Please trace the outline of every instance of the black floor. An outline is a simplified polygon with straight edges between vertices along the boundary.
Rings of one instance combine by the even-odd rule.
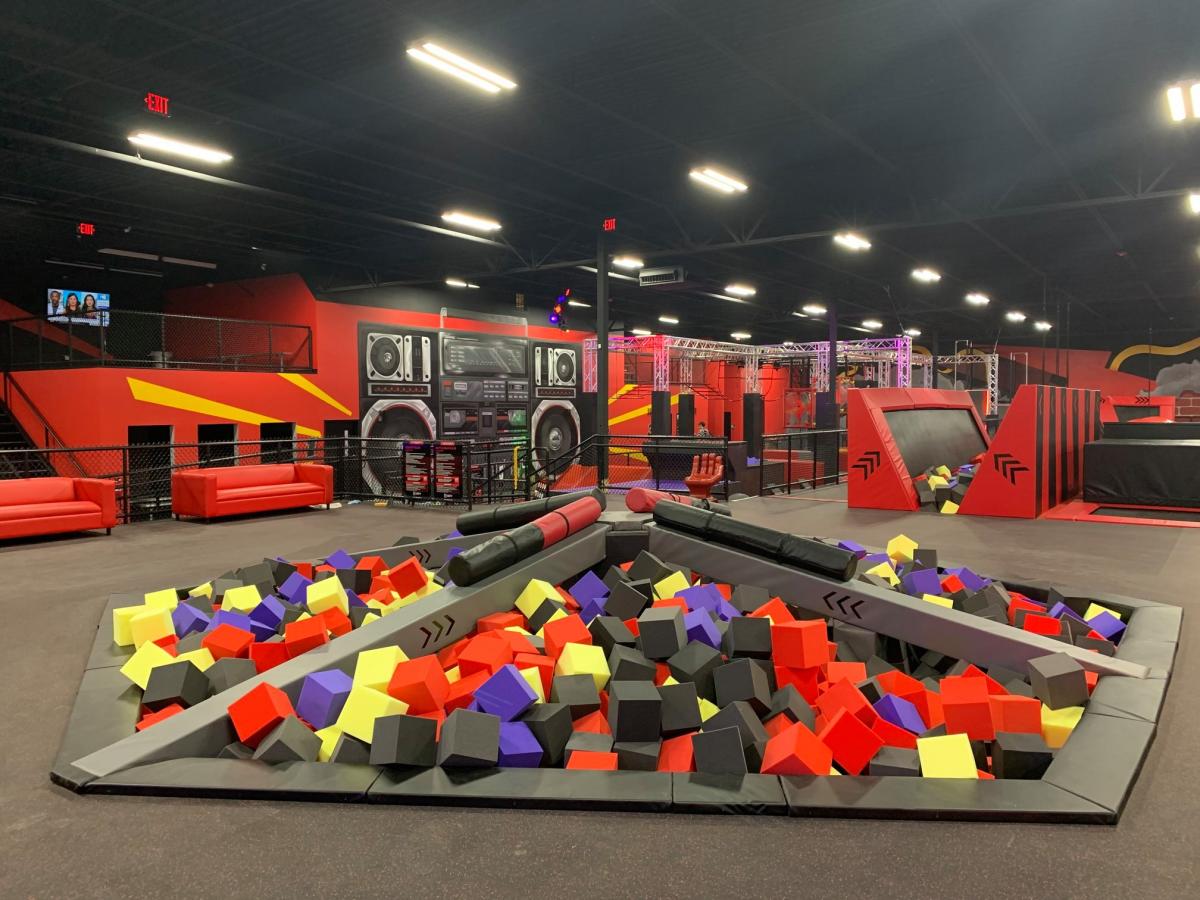
[[[0,897],[192,895],[276,898],[385,895],[566,897],[590,890],[607,898],[662,896],[970,897],[1194,897],[1200,844],[1200,723],[1193,702],[1199,679],[1189,649],[1200,631],[1196,581],[1200,531],[1061,522],[1033,522],[853,510],[809,496],[805,499],[773,498],[737,503],[738,517],[803,534],[850,537],[876,544],[901,531],[983,571],[1068,582],[1185,606],[1184,632],[1160,732],[1119,826],[1036,826],[413,808],[80,797],[50,785],[48,776],[105,597],[110,592],[186,583],[266,555],[317,556],[337,546],[358,549],[386,544],[405,533],[429,538],[451,528],[452,514],[363,508],[252,518],[208,526],[168,521],[115,529],[112,537],[73,538],[0,546],[2,744],[0,757]]]

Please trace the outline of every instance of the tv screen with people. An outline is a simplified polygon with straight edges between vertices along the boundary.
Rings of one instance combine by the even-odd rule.
[[[65,323],[99,326],[108,325],[110,300],[110,294],[91,291],[53,288],[47,290],[47,316],[50,321]]]

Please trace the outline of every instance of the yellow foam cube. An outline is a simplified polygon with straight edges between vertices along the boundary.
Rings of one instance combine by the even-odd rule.
[[[401,598],[396,599],[389,606],[389,610],[393,612],[412,604],[419,600],[423,595],[418,591]]]
[[[914,553],[918,547],[917,542],[902,534],[890,539],[886,546],[887,555],[894,561],[902,563],[912,562]]]
[[[514,605],[527,619],[532,616],[541,604],[547,600],[561,602],[562,598],[551,584],[545,581],[532,578],[518,597]]]
[[[1053,749],[1062,747],[1083,716],[1084,710],[1083,706],[1068,707],[1052,710],[1043,704],[1041,718],[1041,729],[1043,738],[1048,746]]]
[[[1091,602],[1085,612],[1084,617],[1085,621],[1090,619],[1104,612],[1107,612],[1119,620],[1123,618],[1121,614],[1114,610],[1097,603]]]
[[[885,579],[893,586],[899,584],[900,580],[892,566],[885,562],[878,564],[867,571],[867,574],[871,574],[876,575]]]
[[[669,675],[663,682],[661,686],[669,686],[679,684],[679,683],[674,677]]]
[[[555,665],[555,675],[569,675],[588,674],[592,676],[598,690],[603,690],[608,682],[610,676],[610,672],[603,648],[599,646],[574,643],[566,643]]]
[[[951,471],[946,465],[940,465],[936,467],[935,472],[944,479],[948,480],[953,476]]]
[[[194,597],[203,597],[211,600],[213,590],[213,586],[211,582],[207,582],[193,588],[188,591],[188,595]]]
[[[308,585],[306,589],[306,606],[309,612],[315,615],[332,608],[339,608],[343,614],[348,614],[349,608],[349,601],[344,587],[337,577],[329,577]]]
[[[530,667],[531,668],[518,669],[519,674],[523,677],[534,691],[538,698],[537,702],[544,703],[545,699],[544,689],[541,678],[540,671],[538,668]]]
[[[364,615],[360,626],[368,624],[371,622],[379,620],[382,617],[373,611]]]
[[[113,613],[113,641],[120,646],[131,646],[134,642],[131,631],[130,624],[132,618],[146,611],[148,607],[143,605],[114,608]]]
[[[146,606],[162,608],[173,610],[178,606],[178,595],[174,588],[166,588],[157,591],[147,592],[144,596],[144,602]]]
[[[407,714],[408,704],[390,696],[382,691],[356,683],[352,688],[335,725],[347,734],[367,743],[372,743],[375,720],[380,717]]]
[[[163,648],[149,641],[142,644],[120,669],[120,673],[137,686],[145,690],[152,669],[157,666],[169,664],[175,662],[176,658]]]
[[[175,631],[170,610],[164,607],[150,607],[130,618],[129,622],[131,639],[135,647],[141,647],[144,643],[153,641],[171,635],[175,635]]]
[[[978,779],[978,773],[969,738],[963,732],[941,736],[917,739],[917,746],[922,776],[929,778],[951,778]]]
[[[704,697],[698,697],[698,704],[702,721],[706,721],[712,716],[719,712],[720,708]]]
[[[567,618],[568,614],[562,609],[556,609],[554,613],[548,618],[546,624],[560,619]],[[542,629],[536,633],[538,637],[544,637],[544,630],[545,624]]]
[[[939,487],[948,487],[948,480],[937,475],[927,477],[927,483],[930,489],[935,489]]]
[[[386,646],[379,648],[360,652],[357,658],[352,683],[381,691],[385,691],[397,666],[409,658],[398,646]]]
[[[445,671],[446,678],[449,683],[455,683],[461,679],[461,673],[459,667],[456,665]]]
[[[251,611],[261,603],[261,596],[256,585],[252,584],[227,589],[223,596],[220,609],[229,610],[245,613]]]
[[[953,515],[957,513],[959,509],[959,504],[948,500],[943,503],[939,511],[942,514],[949,515]]]
[[[653,591],[655,599],[666,599],[674,597],[681,591],[688,589],[691,585],[682,573],[675,571],[667,577],[654,584]]]
[[[176,662],[183,661],[189,661],[201,671],[205,671],[214,664],[214,659],[210,651],[206,648],[201,648],[179,654],[175,659]]]
[[[317,762],[328,762],[330,759],[339,739],[344,732],[335,724],[319,730],[315,731],[315,735],[320,738],[321,744],[318,751]]]
[[[922,594],[921,599],[949,609],[953,609],[953,602],[952,598],[928,594]]]
[[[412,595],[416,599],[423,598],[442,589],[442,585],[438,584],[430,579],[426,584]],[[426,573],[428,577],[430,573]]]
[[[520,634],[527,636],[532,636],[532,633],[520,626],[506,626],[503,630]]]
[[[367,605],[370,609],[375,610],[382,614],[390,605],[374,598],[366,600]]]

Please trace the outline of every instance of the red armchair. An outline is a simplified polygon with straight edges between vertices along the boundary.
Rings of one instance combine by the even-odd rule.
[[[331,466],[305,463],[224,467],[188,470],[174,473],[172,477],[172,508],[176,517],[191,516],[205,519],[256,512],[276,510],[331,503],[333,498],[333,471]]]
[[[59,477],[0,480],[0,539],[104,528],[108,534],[117,523],[115,483],[107,480]]]
[[[683,480],[692,496],[703,498],[709,497],[713,486],[723,478],[723,463],[719,454],[711,453],[704,453],[693,457],[693,464],[691,473]]]

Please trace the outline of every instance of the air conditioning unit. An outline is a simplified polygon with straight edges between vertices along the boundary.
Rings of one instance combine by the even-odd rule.
[[[644,268],[639,271],[639,285],[645,287],[650,287],[663,285],[680,284],[686,280],[686,272],[682,267],[676,266],[674,267]]]

